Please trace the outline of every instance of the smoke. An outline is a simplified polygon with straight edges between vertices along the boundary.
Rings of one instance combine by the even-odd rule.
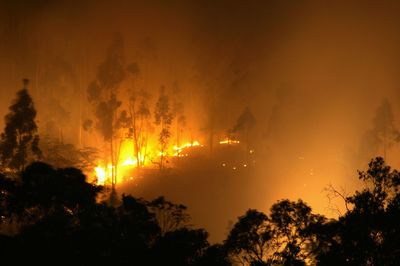
[[[393,124],[399,124],[399,85],[398,70],[400,37],[398,28],[400,4],[396,2],[356,1],[323,2],[317,1],[173,1],[55,1],[1,0],[0,6],[0,114],[5,114],[10,101],[21,86],[21,79],[27,77],[32,81],[30,89],[38,109],[40,131],[51,131],[52,123],[57,122],[56,132],[62,132],[64,141],[81,147],[95,145],[103,142],[100,135],[80,129],[86,118],[91,116],[92,107],[87,101],[87,88],[95,78],[99,65],[105,60],[108,48],[117,32],[123,36],[126,62],[135,62],[140,72],[135,80],[125,82],[119,89],[128,93],[132,86],[149,91],[149,98],[154,103],[161,85],[171,94],[179,83],[179,100],[184,103],[186,138],[195,137],[208,146],[223,138],[236,122],[245,108],[249,107],[255,119],[252,138],[257,156],[257,166],[251,176],[243,175],[233,187],[239,189],[245,181],[249,190],[241,200],[243,206],[266,209],[277,199],[301,197],[320,212],[326,212],[327,203],[322,189],[330,183],[353,191],[357,186],[356,168],[364,168],[367,162],[359,159],[363,136],[372,128],[376,109],[386,97],[393,108]],[[215,217],[224,223],[240,214],[237,200],[233,200],[225,217]],[[395,143],[388,150],[388,160],[395,168],[400,163],[395,159],[399,148]],[[201,205],[184,197],[175,199]],[[169,193],[158,188],[157,193]],[[222,224],[215,230],[221,231]]]

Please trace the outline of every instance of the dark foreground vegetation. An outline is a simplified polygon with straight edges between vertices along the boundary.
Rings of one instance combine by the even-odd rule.
[[[195,265],[400,265],[400,173],[386,165],[381,157],[371,160],[368,170],[358,173],[366,187],[350,196],[341,195],[347,210],[337,219],[330,219],[318,214],[314,214],[309,206],[302,201],[280,200],[272,206],[268,215],[251,208],[235,222],[223,243],[209,244],[207,231],[190,226],[190,219],[185,206],[173,203],[162,197],[149,201],[128,195],[117,196],[114,192],[88,182],[82,171],[72,167],[56,167],[38,161],[46,157],[40,148],[35,120],[36,114],[31,97],[25,88],[19,92],[6,117],[6,127],[0,138],[0,265]]]
[[[368,171],[359,172],[359,178],[365,181],[365,188],[344,199],[348,209],[338,220],[330,220],[321,215],[313,214],[310,207],[300,200],[296,202],[282,200],[273,205],[267,214],[251,209],[238,219],[225,240],[219,244],[209,244],[206,230],[192,227],[185,206],[170,202],[162,197],[149,201],[125,195],[112,207],[107,200],[102,200],[105,188],[88,183],[80,170],[73,168],[56,169],[45,163],[33,163],[17,174],[4,174],[0,175],[1,225],[2,233],[0,237],[1,260],[3,265],[56,265],[60,264],[83,265],[109,264],[118,265],[296,265],[399,265],[400,261],[400,174],[385,164],[382,158],[376,158],[370,162]]]

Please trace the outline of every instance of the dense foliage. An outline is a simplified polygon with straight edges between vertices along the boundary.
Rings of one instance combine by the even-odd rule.
[[[3,262],[15,265],[30,263],[48,265],[60,262],[76,265],[92,265],[109,263],[113,265],[316,265],[398,265],[400,261],[400,245],[397,240],[400,235],[400,173],[386,165],[381,157],[370,161],[368,170],[359,172],[359,178],[365,181],[366,187],[345,199],[349,207],[347,212],[337,219],[328,219],[312,212],[310,207],[302,201],[281,200],[272,206],[269,215],[250,209],[236,222],[223,243],[211,245],[207,240],[208,234],[205,230],[191,227],[185,206],[173,203],[161,197],[151,201],[123,195],[119,203],[113,207],[99,200],[103,188],[87,182],[84,174],[76,168],[55,168],[45,163],[35,162],[16,175],[8,176],[4,174],[0,176],[0,201],[1,229],[0,242]]]
[[[208,234],[205,230],[192,227],[186,206],[168,201],[162,196],[150,201],[125,195],[112,201],[102,201],[104,188],[88,182],[83,171],[92,160],[95,151],[77,150],[72,146],[46,138],[42,145],[44,152],[40,151],[35,119],[36,111],[26,87],[17,93],[17,98],[10,108],[10,112],[6,117],[6,126],[0,140],[0,238],[1,262],[5,265],[56,265],[60,264],[81,265],[254,265],[400,265],[400,172],[393,170],[379,157],[370,161],[367,171],[359,171],[359,177],[365,184],[364,188],[347,197],[342,195],[347,211],[336,219],[328,219],[322,215],[314,214],[309,206],[302,201],[280,200],[271,207],[269,215],[253,209],[240,216],[222,243],[213,245],[208,242]],[[161,126],[160,145],[166,145],[170,136],[171,118],[180,112],[171,113],[167,96],[162,89],[157,104],[155,120]],[[255,121],[247,108],[239,120],[235,130],[248,129]],[[40,157],[53,165],[34,160]]]
[[[41,154],[39,147],[39,137],[37,133],[38,128],[35,121],[36,115],[36,110],[32,99],[27,89],[28,80],[24,78],[24,88],[18,91],[16,98],[9,108],[9,112],[5,117],[5,126],[4,131],[0,136],[0,160],[3,170],[8,170],[10,171],[23,169],[26,164],[32,159],[37,159]]]

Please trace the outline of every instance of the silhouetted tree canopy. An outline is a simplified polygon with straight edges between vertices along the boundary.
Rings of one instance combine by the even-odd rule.
[[[37,126],[35,121],[36,115],[36,110],[32,99],[27,90],[28,80],[24,78],[24,88],[17,92],[17,97],[14,102],[9,108],[9,112],[5,118],[5,127],[3,132],[0,137],[0,157],[3,169],[7,168],[10,170],[22,170],[24,167],[30,160],[37,159],[41,154],[39,147],[39,137],[37,133]]]
[[[333,221],[327,225],[326,229],[321,236],[325,238],[326,249],[322,250],[318,256],[318,261],[323,265],[398,265],[400,261],[400,246],[398,240],[400,229],[400,205],[398,204],[400,196],[399,191],[400,179],[400,175],[397,170],[393,170],[384,162],[383,158],[378,157],[372,160],[369,164],[368,171],[359,171],[359,178],[367,183],[365,188],[346,199],[351,207],[350,210],[337,220]]]
[[[321,215],[314,214],[309,206],[302,201],[281,200],[273,204],[268,215],[253,209],[240,216],[223,243],[209,245],[207,232],[203,229],[194,228],[189,224],[190,218],[184,205],[173,203],[162,197],[149,201],[124,194],[116,206],[100,200],[99,196],[103,188],[87,182],[85,175],[77,168],[55,168],[48,164],[37,162],[26,167],[23,171],[12,175],[0,173],[0,247],[2,251],[2,263],[15,265],[28,264],[53,265],[57,262],[75,265],[111,264],[116,265],[222,265],[320,265],[398,265],[400,261],[400,193],[400,173],[385,164],[384,159],[379,157],[370,161],[367,171],[359,171],[359,178],[365,182],[365,188],[345,198],[349,210],[337,219],[328,219]]]
[[[164,87],[161,87],[158,99],[156,103],[155,110],[154,109],[155,124],[160,127],[160,131],[158,139],[158,144],[159,142],[161,156],[160,157],[159,165],[160,171],[164,166],[164,159],[168,143],[171,136],[171,129],[170,129],[173,117],[173,115],[171,111],[169,98],[166,92]]]

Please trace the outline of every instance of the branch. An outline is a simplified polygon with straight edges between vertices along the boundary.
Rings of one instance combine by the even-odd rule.
[[[339,216],[342,216],[342,214],[338,206],[332,202],[334,199],[338,198],[342,199],[347,212],[350,210],[348,206],[348,202],[347,200],[348,194],[345,190],[344,188],[340,187],[340,191],[335,188],[332,184],[330,184],[322,191],[325,191],[327,193],[326,195],[328,199],[329,203],[330,206],[334,205],[334,207],[330,207],[331,210],[337,212]]]

